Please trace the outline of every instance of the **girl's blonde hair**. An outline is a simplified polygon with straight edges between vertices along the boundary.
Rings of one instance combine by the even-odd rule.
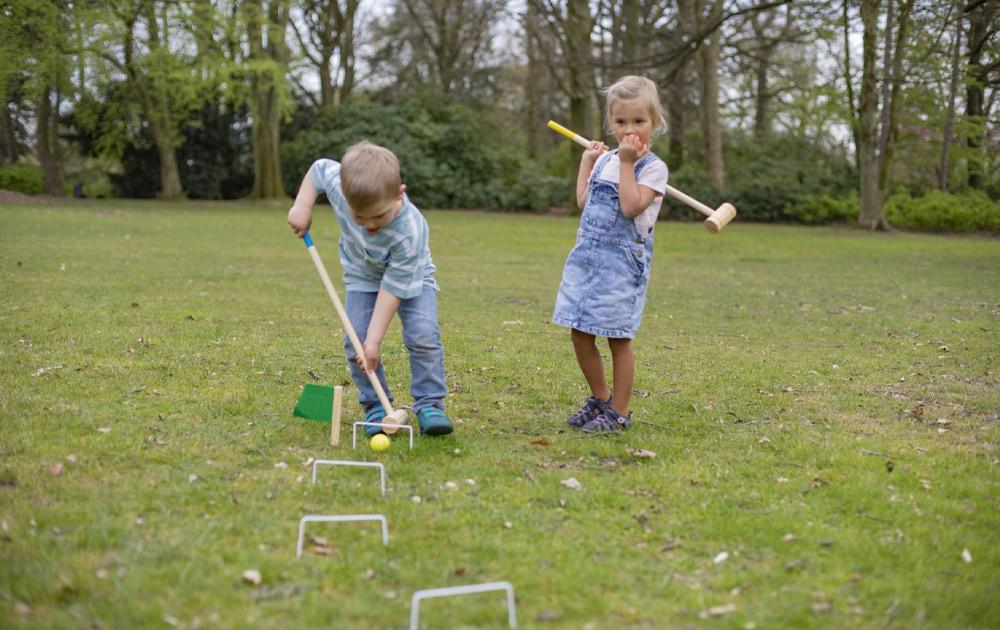
[[[612,110],[615,105],[621,102],[638,100],[649,112],[654,127],[653,136],[666,132],[667,124],[663,114],[656,84],[648,78],[634,75],[628,75],[622,77],[605,90],[606,98],[606,124],[609,132],[612,128]]]

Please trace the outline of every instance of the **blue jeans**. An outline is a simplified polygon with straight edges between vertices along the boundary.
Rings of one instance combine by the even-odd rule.
[[[443,361],[443,348],[437,318],[436,289],[424,285],[422,294],[414,298],[401,300],[398,311],[403,329],[403,341],[408,351],[412,377],[410,391],[414,400],[413,411],[436,403],[443,403],[447,392]],[[347,291],[345,310],[362,343],[364,343],[378,294],[374,292]],[[345,331],[344,346],[352,377],[359,390],[358,401],[363,405],[380,402],[368,377],[360,366],[355,362],[356,352]],[[393,401],[393,396],[388,387],[382,362],[379,363],[376,374],[389,400]]]

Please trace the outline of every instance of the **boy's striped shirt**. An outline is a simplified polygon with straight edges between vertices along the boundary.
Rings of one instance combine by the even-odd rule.
[[[382,288],[403,300],[421,295],[424,285],[439,289],[434,275],[436,270],[431,258],[429,246],[429,228],[423,216],[404,194],[403,205],[398,215],[374,234],[369,234],[365,228],[354,222],[347,202],[342,193],[339,162],[328,159],[320,159],[313,164],[309,172],[314,187],[327,195],[340,227],[341,234],[339,243],[340,259],[344,274],[343,278],[348,291],[377,292]]]

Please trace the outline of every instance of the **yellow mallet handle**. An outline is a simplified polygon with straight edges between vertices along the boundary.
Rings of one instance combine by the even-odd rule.
[[[570,140],[574,141],[584,147],[589,148],[590,142],[586,139],[554,121],[550,120],[547,124],[549,128]]]

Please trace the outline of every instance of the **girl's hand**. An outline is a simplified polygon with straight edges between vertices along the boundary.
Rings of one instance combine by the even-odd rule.
[[[356,355],[356,361],[361,368],[369,372],[374,372],[377,368],[380,362],[380,343],[376,343],[367,339],[363,345],[364,355]]]
[[[589,147],[584,150],[582,158],[582,162],[587,163],[595,163],[598,157],[609,149],[602,141],[591,141]]]
[[[288,213],[287,221],[295,234],[301,238],[309,228],[311,226],[312,208],[296,202],[291,208]]]
[[[628,134],[623,136],[619,144],[619,158],[622,162],[633,163],[650,151],[648,146],[644,145],[637,134]]]

